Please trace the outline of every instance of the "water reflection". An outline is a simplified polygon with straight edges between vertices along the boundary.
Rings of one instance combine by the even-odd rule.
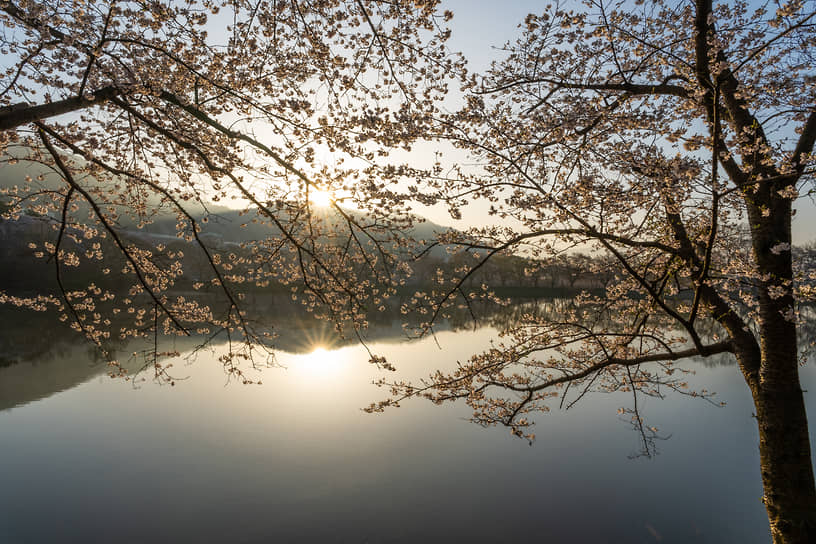
[[[0,322],[5,323],[0,333],[0,411],[41,399],[76,386],[107,372],[108,368],[99,351],[79,339],[76,333],[52,315],[0,307]],[[277,335],[278,363],[311,369],[314,376],[339,375],[344,365],[329,353],[341,347],[360,344],[356,337],[341,337],[330,322],[316,318],[285,296],[268,296],[256,295],[247,301],[251,319],[263,329],[274,331]],[[522,300],[506,306],[485,305],[476,307],[477,322],[472,319],[471,312],[461,309],[435,327],[438,332],[468,330],[483,328],[501,330],[513,325],[525,313],[553,318],[570,309],[572,302],[569,298]],[[402,327],[403,317],[399,312],[399,304],[395,304],[371,319],[371,327],[363,334],[366,342],[386,343],[403,342],[408,338]],[[127,355],[142,350],[147,346],[137,341],[123,342],[110,341],[106,348],[120,354],[120,363],[132,373],[143,366],[143,359]],[[193,350],[202,340],[197,337],[172,337],[161,338],[162,349],[184,352]],[[811,345],[816,337],[816,313],[812,307],[805,307],[802,314],[812,318],[803,322],[800,341],[803,347]],[[736,365],[733,357],[726,353],[694,362],[696,366],[715,367]],[[194,369],[176,364],[174,376],[179,379],[195,373]],[[309,356],[290,360],[281,354],[304,354]],[[271,374],[257,378],[262,380],[275,379]],[[441,361],[451,362],[451,358],[441,357]],[[421,378],[425,374],[415,374],[413,379]],[[436,367],[428,364],[426,371]]]
[[[756,433],[750,398],[736,367],[699,365],[691,381],[717,391],[728,406],[722,409],[674,394],[662,401],[644,397],[642,409],[673,437],[652,460],[628,460],[638,449],[636,437],[621,424],[616,409],[630,400],[627,395],[591,395],[569,411],[538,415],[537,442],[531,448],[502,429],[484,430],[462,421],[469,414],[465,408],[414,402],[380,416],[365,415],[359,409],[383,394],[368,383],[380,374],[359,344],[337,338],[327,324],[292,315],[276,329],[282,334],[303,328],[298,340],[283,344],[277,356],[282,368],[262,372],[263,385],[227,385],[215,353],[202,352],[193,362],[177,367],[192,377],[171,388],[146,382],[136,391],[130,384],[101,377],[105,367],[83,346],[35,323],[8,319],[9,330],[26,340],[7,359],[16,361],[0,368],[0,399],[7,410],[0,412],[0,483],[0,542],[462,542],[768,542],[767,518],[762,505]],[[385,316],[369,333],[370,348],[394,361],[402,378],[418,378],[432,368],[448,366],[489,345],[498,327],[526,308],[513,307],[483,318],[484,327],[473,330],[468,319],[451,320],[435,339],[404,343],[401,328]],[[816,387],[813,365],[802,367],[804,389]],[[167,338],[183,353],[192,350],[195,340]],[[559,302],[536,305],[537,311],[555,311]]]
[[[107,373],[108,368],[99,351],[81,340],[78,335],[53,315],[0,307],[0,322],[5,323],[0,333],[0,411],[50,396]],[[330,322],[316,318],[285,296],[258,296],[247,301],[250,318],[263,329],[274,331],[278,336],[275,345],[278,351],[277,363],[301,369],[308,368],[317,379],[329,375],[338,376],[342,371],[342,365],[332,353],[340,347],[360,344],[356,337],[341,337]],[[531,302],[503,307],[497,306],[479,308],[479,321],[474,323],[468,312],[460,311],[438,325],[438,332],[483,326],[500,327],[510,323],[525,308],[555,308],[564,301]],[[383,343],[402,342],[408,339],[402,327],[402,318],[396,303],[386,312],[379,313],[364,334],[364,341]],[[104,348],[118,354],[119,362],[132,373],[143,366],[143,358],[128,355],[144,351],[148,343],[138,341],[122,342],[111,341]],[[190,352],[202,342],[201,338],[172,336],[160,338],[161,350]],[[174,377],[181,378],[196,371],[177,363],[174,369]],[[284,354],[301,354],[305,357],[290,359]]]

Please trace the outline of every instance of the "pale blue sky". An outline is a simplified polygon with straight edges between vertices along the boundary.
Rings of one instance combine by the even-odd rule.
[[[502,57],[501,52],[494,49],[502,46],[508,41],[513,41],[521,35],[518,27],[529,13],[541,13],[549,2],[526,0],[508,0],[502,1],[480,0],[443,0],[443,7],[453,12],[454,16],[452,23],[453,32],[449,44],[451,49],[465,52],[470,62],[471,69],[481,71],[488,67],[490,61]]]

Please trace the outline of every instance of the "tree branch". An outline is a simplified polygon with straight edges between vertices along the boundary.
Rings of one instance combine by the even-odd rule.
[[[56,116],[84,109],[107,102],[114,97],[122,94],[121,90],[113,86],[106,86],[92,93],[68,98],[54,102],[36,105],[30,105],[23,103],[14,104],[0,109],[0,130],[6,130],[13,129],[26,124],[47,119]]]

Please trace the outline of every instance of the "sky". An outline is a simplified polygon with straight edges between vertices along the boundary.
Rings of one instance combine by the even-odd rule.
[[[448,44],[452,50],[465,52],[472,69],[481,71],[489,67],[490,61],[502,58],[502,52],[495,50],[509,41],[513,41],[521,34],[518,27],[529,13],[541,13],[546,3],[540,1],[520,0],[493,1],[489,0],[443,0],[443,9],[449,9],[455,15],[451,24],[453,31]]]

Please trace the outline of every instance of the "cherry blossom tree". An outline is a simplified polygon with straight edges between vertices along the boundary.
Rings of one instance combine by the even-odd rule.
[[[377,411],[413,396],[440,402],[463,399],[472,407],[474,422],[507,425],[518,435],[532,438],[530,414],[575,402],[591,391],[626,391],[635,396],[633,419],[647,445],[657,436],[637,411],[637,397],[672,390],[707,397],[707,391],[687,391],[679,361],[691,357],[734,356],[756,405],[764,496],[775,543],[816,541],[816,497],[804,403],[798,376],[797,319],[800,302],[813,295],[791,259],[792,201],[812,188],[816,133],[814,4],[803,0],[757,6],[707,1],[610,3],[594,0],[578,13],[555,6],[526,19],[522,36],[484,77],[472,75],[445,48],[447,15],[434,0],[227,0],[147,1],[17,0],[0,2],[0,129],[3,160],[31,165],[32,179],[4,191],[4,218],[34,212],[51,226],[53,237],[31,249],[53,266],[58,290],[33,296],[0,293],[0,301],[39,310],[54,310],[94,342],[152,334],[154,370],[161,379],[158,332],[226,334],[230,347],[223,359],[227,371],[245,379],[238,361],[255,359],[271,338],[255,329],[242,309],[240,285],[280,282],[311,307],[356,332],[366,325],[366,309],[377,309],[404,281],[409,202],[446,203],[455,217],[476,198],[490,202],[494,216],[515,225],[446,234],[437,243],[464,246],[468,259],[455,272],[440,270],[437,290],[410,298],[404,311],[418,310],[426,333],[451,305],[471,302],[465,283],[496,255],[518,251],[546,263],[572,246],[598,257],[582,261],[597,276],[612,277],[602,297],[583,295],[557,313],[529,312],[504,332],[504,341],[449,373],[437,372],[421,383],[387,382],[393,397],[370,408]],[[185,249],[136,243],[119,224],[145,225],[167,210],[178,217],[177,233],[204,259],[206,275],[194,283],[219,289],[221,306],[172,293],[185,274]],[[271,234],[228,252],[208,243],[195,210],[233,197],[246,206],[247,222],[264,223]],[[456,145],[473,159],[457,167],[396,166],[381,163],[382,156],[422,139]],[[68,277],[84,263],[98,263],[100,278],[113,275],[127,283],[125,295],[109,290],[99,278],[77,288]],[[466,105],[454,113],[442,109],[451,75],[459,75]],[[322,220],[308,194],[333,192],[336,220]]]
[[[475,229],[458,241],[479,259],[455,278],[448,278],[428,300],[431,316],[443,315],[445,306],[468,297],[459,287],[493,256],[524,247],[527,254],[544,259],[575,246],[596,255],[595,265],[614,262],[613,281],[602,297],[585,295],[559,316],[530,315],[503,333],[503,341],[449,372],[436,372],[420,383],[382,381],[393,397],[370,408],[373,412],[412,397],[425,397],[437,403],[461,399],[473,409],[472,420],[483,425],[507,425],[518,435],[532,438],[530,414],[573,403],[592,391],[627,391],[634,395],[633,419],[648,446],[655,433],[637,412],[637,396],[675,391],[710,398],[709,391],[689,391],[679,360],[728,354],[735,358],[755,405],[764,496],[774,542],[816,542],[816,497],[805,407],[798,372],[797,321],[800,303],[812,297],[813,269],[797,272],[791,256],[792,201],[813,189],[813,148],[816,137],[816,4],[798,1],[765,3],[694,1],[610,2],[590,0],[581,12],[554,7],[526,18],[521,39],[506,47],[506,57],[483,76],[465,76],[466,105],[457,112],[438,114],[436,136],[470,153],[470,163],[417,174],[412,191],[430,202],[445,202],[455,215],[475,199],[488,200],[495,218],[512,219],[520,227]]]
[[[446,91],[445,79],[436,75],[453,72],[460,61],[442,47],[449,33],[441,26],[451,15],[436,11],[436,2],[349,0],[311,2],[266,0],[136,1],[19,0],[0,3],[0,46],[3,56],[0,84],[0,144],[4,162],[23,162],[32,174],[4,192],[5,219],[14,219],[27,211],[50,220],[54,236],[31,249],[52,263],[58,292],[25,297],[3,292],[1,301],[40,310],[53,309],[94,342],[158,332],[224,334],[237,341],[223,360],[229,371],[244,377],[234,357],[255,360],[256,347],[268,345],[268,333],[254,330],[241,308],[239,287],[247,283],[263,286],[273,280],[291,287],[293,295],[353,331],[365,326],[365,308],[378,305],[404,279],[404,267],[396,257],[410,218],[397,203],[385,207],[379,194],[389,178],[374,159],[415,137],[412,126]],[[219,250],[201,234],[209,205],[231,199],[247,208],[247,222],[267,224],[270,236],[245,245],[239,253]],[[119,226],[126,224],[142,227],[164,213],[176,214],[178,237],[192,244],[192,249],[130,240]],[[194,286],[218,288],[223,303],[218,306],[170,293],[184,274],[184,252],[196,251],[208,265]],[[78,288],[70,273],[85,263],[97,263],[99,275]],[[339,219],[328,225],[309,196],[320,193]],[[129,281],[124,297],[103,286],[105,275]],[[118,255],[119,265],[111,267],[111,254]],[[401,130],[381,130],[386,123]],[[364,213],[347,213],[354,205]],[[162,376],[157,357],[151,361]]]

